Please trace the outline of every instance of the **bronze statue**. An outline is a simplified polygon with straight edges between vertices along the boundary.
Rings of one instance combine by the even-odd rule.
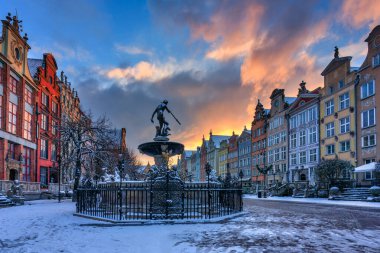
[[[337,46],[335,46],[334,53],[334,58],[339,58],[339,50]]]
[[[159,126],[156,126],[156,138],[159,137],[166,137],[171,134],[168,132],[172,129],[169,128],[169,123],[165,120],[164,113],[165,110],[172,115],[175,120],[181,125],[181,124],[178,120],[168,108],[167,106],[168,102],[169,101],[165,100],[160,104],[159,104],[153,113],[151,118],[151,122],[154,123],[154,122],[153,118],[156,113],[157,115],[157,119],[159,123]]]

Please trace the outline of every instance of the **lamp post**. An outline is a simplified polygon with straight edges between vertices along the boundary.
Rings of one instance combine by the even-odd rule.
[[[119,156],[119,161],[118,165],[120,182],[119,185],[119,217],[121,221],[122,219],[122,177],[124,169],[123,170],[124,164],[123,154],[120,153]]]
[[[211,170],[211,166],[208,161],[205,166],[205,170],[207,175],[208,184],[207,182],[208,196],[208,206],[209,218],[211,218],[211,200],[210,185],[209,186],[210,179],[210,175],[212,168]]]
[[[241,184],[241,188],[244,188],[242,186],[242,182],[244,175],[243,171],[241,170],[240,169],[239,176]]]
[[[61,157],[58,153],[57,157],[58,167],[58,201],[60,204],[61,200]]]

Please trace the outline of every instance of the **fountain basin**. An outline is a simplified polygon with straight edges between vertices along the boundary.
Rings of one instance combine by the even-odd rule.
[[[153,157],[161,156],[163,153],[167,153],[170,156],[180,155],[183,153],[184,149],[184,145],[180,143],[167,141],[155,141],[153,142],[149,142],[141,144],[138,147],[139,151],[143,154]]]

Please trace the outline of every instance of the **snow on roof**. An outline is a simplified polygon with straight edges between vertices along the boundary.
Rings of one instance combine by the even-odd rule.
[[[298,98],[294,97],[285,97],[285,102],[289,104],[287,105],[290,105]]]
[[[227,140],[232,136],[217,135],[212,135],[212,139],[216,148],[220,148],[220,144],[223,140]]]
[[[185,155],[186,158],[190,158],[193,152],[196,152],[193,150],[186,150],[184,151]]]
[[[359,70],[359,67],[350,67],[350,72],[357,71]]]

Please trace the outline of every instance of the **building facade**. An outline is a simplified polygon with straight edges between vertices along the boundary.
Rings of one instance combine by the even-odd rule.
[[[254,118],[252,122],[251,128],[251,132],[252,140],[251,138],[252,146],[252,182],[254,186],[257,185],[261,186],[264,185],[265,176],[259,172],[258,167],[263,168],[267,166],[266,154],[267,132],[267,121],[269,117],[269,110],[264,109],[264,107],[259,99],[256,106]]]
[[[43,55],[43,59],[28,59],[28,64],[35,81],[39,88],[37,105],[38,111],[38,132],[37,141],[38,145],[37,154],[37,175],[42,187],[46,186],[50,183],[58,183],[59,177],[58,171],[57,154],[59,154],[60,139],[59,138],[59,129],[61,117],[60,108],[60,91],[57,80],[56,72],[58,68],[55,58],[52,54],[48,53]]]
[[[248,130],[245,126],[244,129],[240,135],[238,137],[238,141],[237,139],[238,145],[238,172],[242,171],[243,172],[243,176],[245,180],[251,180],[251,174],[252,176],[251,167],[251,130]]]
[[[289,108],[287,114],[288,118],[289,140],[289,151],[288,160],[290,175],[290,182],[307,181],[314,186],[315,183],[315,168],[318,164],[320,159],[319,144],[320,140],[319,135],[319,106],[320,88],[309,92],[306,88],[306,83],[302,81],[299,90],[297,98],[293,104]]]
[[[2,22],[2,34],[0,38],[0,142],[0,180],[18,180],[32,182],[36,182],[38,178],[36,167],[36,119],[35,106],[38,88],[29,72],[27,57],[30,48],[26,34],[22,37],[19,26],[20,20],[15,16],[9,15]]]
[[[288,107],[294,102],[295,98],[291,98],[285,97],[284,90],[282,89],[275,89],[272,93],[270,97],[271,101],[271,107],[270,114],[271,116],[268,120],[267,149],[267,153],[268,165],[272,165],[272,170],[268,174],[267,181],[268,179],[268,185],[273,185],[277,183],[285,183],[289,182],[289,176],[287,156],[288,152],[288,139],[287,134],[288,134],[286,114]]]
[[[192,152],[191,157],[191,172],[189,180],[192,181],[200,181],[200,147],[197,147],[196,151]]]
[[[233,132],[232,136],[228,139],[228,148],[227,167],[227,173],[230,173],[232,178],[238,178],[238,172],[239,174],[238,167],[238,144],[237,142],[238,136]]]
[[[209,142],[208,140],[207,157],[207,161],[211,166],[212,169],[215,169],[216,174],[218,175],[220,174],[219,169],[219,163],[218,154],[220,147],[220,143],[224,140],[228,140],[230,136],[217,135],[213,135],[212,132],[213,131],[210,131]]]
[[[354,166],[356,166],[356,124],[355,101],[355,86],[354,82],[357,74],[357,68],[352,68],[350,64],[352,57],[340,57],[337,47],[334,57],[321,74],[324,78],[324,86],[322,90],[322,96],[320,104],[320,129],[321,147],[320,151],[322,160],[329,159],[340,159],[348,161]],[[349,167],[343,173],[342,177],[347,180],[351,178],[351,173]]]
[[[200,181],[205,181],[206,179],[206,175],[205,168],[207,161],[208,142],[208,140],[205,140],[204,135],[202,139],[202,144],[200,150],[200,174],[199,172],[200,177]]]
[[[227,174],[228,153],[228,140],[224,140],[220,143],[220,147],[218,151],[219,169],[218,176],[222,177],[220,178],[225,178]]]
[[[380,134],[376,134],[380,131],[380,124],[377,123],[377,120],[380,116],[380,110],[376,108],[378,104],[380,108],[380,92],[376,89],[376,85],[380,82],[380,26],[376,26],[371,32],[365,41],[368,45],[367,55],[358,72],[358,75],[356,79],[356,112],[357,146],[357,165],[359,166],[373,162],[377,162],[380,161],[380,148],[378,143],[380,143]],[[359,183],[365,185],[370,185],[375,176],[372,170],[367,172],[359,173],[355,174]]]

